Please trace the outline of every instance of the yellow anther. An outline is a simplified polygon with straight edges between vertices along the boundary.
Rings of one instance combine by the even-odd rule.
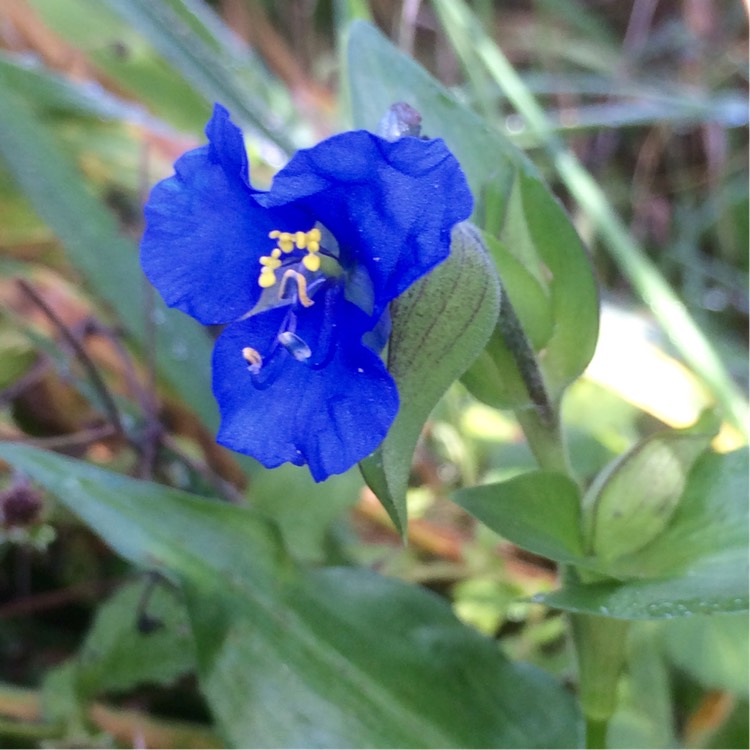
[[[277,280],[274,272],[284,264],[281,259],[282,253],[289,254],[295,249],[300,250],[307,250],[307,254],[301,259],[304,266],[310,272],[317,272],[321,266],[321,261],[317,254],[321,251],[320,243],[322,236],[319,228],[313,227],[310,231],[284,232],[277,230],[272,230],[269,234],[269,238],[277,240],[277,246],[269,255],[260,257],[261,272],[258,282],[261,287],[266,288],[273,287]],[[298,298],[303,305],[308,306],[313,304],[306,292],[306,279],[297,272],[293,272],[298,288]],[[287,279],[292,277],[288,271],[283,278],[279,294],[283,296]]]
[[[285,253],[290,253],[294,248],[295,243],[293,238],[286,233],[283,233],[278,241],[278,245],[281,250]]]
[[[302,262],[307,269],[312,272],[315,272],[319,270],[321,263],[320,257],[314,253],[310,253],[302,259]]]
[[[276,277],[274,272],[272,269],[264,267],[261,271],[260,275],[258,279],[258,283],[261,288],[269,288],[275,285],[276,281]]]
[[[270,256],[264,256],[260,257],[261,271],[258,281],[259,286],[263,288],[271,288],[276,282],[275,271],[282,265],[282,261],[280,260],[281,252],[277,247],[272,252]]]
[[[307,294],[307,283],[305,277],[300,273],[292,269],[289,269],[283,274],[279,290],[279,299],[283,298],[289,279],[294,279],[297,285],[297,293],[299,301],[303,306],[308,307],[313,305],[314,301],[309,298]]]
[[[246,347],[242,349],[242,356],[249,365],[248,369],[256,375],[262,366],[263,358],[258,351],[250,347]]]
[[[261,265],[265,268],[272,270],[277,268],[282,265],[282,261],[280,260],[281,252],[277,247],[272,252],[270,256],[261,256],[260,261]]]

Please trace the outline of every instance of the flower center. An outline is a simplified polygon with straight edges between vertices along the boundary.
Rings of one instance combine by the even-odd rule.
[[[316,273],[320,268],[321,262],[319,254],[320,250],[321,230],[315,227],[306,232],[300,231],[293,233],[274,230],[269,233],[269,238],[277,240],[277,247],[272,250],[271,254],[260,258],[261,269],[258,283],[263,289],[273,287],[277,282],[277,271],[284,265],[283,256],[292,254],[295,250],[307,252],[300,261],[309,272]],[[282,278],[282,289],[284,285],[284,280],[290,278],[287,271]],[[298,274],[294,277],[299,285],[303,275]],[[284,293],[280,290],[280,296]]]
[[[269,378],[268,368],[275,359],[274,353],[280,348],[284,349],[296,360],[315,368],[320,367],[330,354],[331,336],[327,328],[332,325],[330,301],[323,302],[323,309],[316,318],[320,326],[314,347],[310,345],[295,332],[299,315],[304,315],[304,309],[315,305],[314,295],[323,293],[327,300],[335,278],[342,274],[337,255],[321,245],[323,231],[317,226],[307,231],[285,232],[274,230],[269,233],[269,238],[277,241],[276,245],[268,255],[261,256],[258,284],[263,289],[263,299],[249,315],[258,314],[268,309],[291,303],[280,330],[269,350],[261,353],[250,347],[242,348],[242,356],[251,375],[262,377],[261,370]],[[336,242],[327,234],[328,240],[336,247]],[[265,387],[262,382],[256,380],[257,387]],[[321,356],[313,357],[313,348]]]

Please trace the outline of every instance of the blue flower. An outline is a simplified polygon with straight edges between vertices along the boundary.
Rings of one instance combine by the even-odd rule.
[[[401,139],[391,142],[364,131],[344,132],[296,154],[275,177],[268,192],[253,188],[241,133],[218,104],[206,129],[209,143],[183,155],[175,165],[175,174],[155,186],[145,207],[146,227],[141,247],[142,268],[168,304],[189,314],[204,324],[228,324],[216,342],[213,358],[213,389],[222,416],[217,441],[272,468],[286,462],[308,466],[316,482],[346,470],[376,449],[385,436],[398,410],[398,392],[379,355],[389,333],[388,303],[449,255],[451,227],[471,214],[473,201],[460,166],[441,140]]]

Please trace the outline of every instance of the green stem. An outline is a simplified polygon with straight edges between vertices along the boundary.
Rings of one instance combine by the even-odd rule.
[[[608,726],[608,722],[600,720],[587,718],[586,723],[586,748],[600,750],[607,747],[606,743]]]
[[[620,676],[626,660],[626,645],[630,625],[629,621],[573,612],[570,616],[571,629],[578,662],[579,701],[587,724],[587,747],[606,748],[606,728],[617,707],[617,692]]]
[[[545,470],[558,472],[574,478],[559,419],[556,413],[552,415],[552,419],[547,415],[542,415],[538,409],[534,408],[520,409],[515,412],[516,417],[525,435],[529,445],[540,467]]]

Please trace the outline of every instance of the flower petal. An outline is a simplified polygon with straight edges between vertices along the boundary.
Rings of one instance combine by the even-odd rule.
[[[289,205],[308,211],[311,221],[320,221],[331,231],[339,243],[342,265],[348,269],[360,263],[366,267],[374,288],[374,315],[379,316],[386,304],[449,255],[451,229],[456,223],[469,217],[473,206],[472,196],[460,165],[441,139],[426,141],[410,137],[387,141],[365,131],[354,131],[332,137],[310,149],[299,151],[275,177],[270,192],[259,197],[259,202],[270,207]]]
[[[298,361],[282,347],[262,366],[271,370],[267,384],[257,388],[242,355],[244,347],[251,347],[259,352],[271,352],[289,310],[275,309],[230,325],[217,340],[213,360],[213,389],[221,411],[222,421],[217,441],[233,450],[251,455],[270,469],[287,462],[299,465],[308,464],[314,480],[321,481],[333,474],[342,473],[373,451],[385,437],[398,409],[398,397],[395,384],[377,355],[359,342],[369,320],[359,309],[339,295],[331,299],[332,307],[321,302],[299,313],[298,334],[311,342],[317,331],[320,342],[333,336],[331,353],[324,366],[316,369],[307,362]],[[263,369],[257,379],[262,383]]]
[[[205,129],[211,143],[184,154],[175,165],[175,175],[155,185],[145,208],[146,228],[141,245],[141,262],[145,273],[169,306],[178,308],[206,324],[225,323],[239,318],[254,306],[262,291],[257,283],[260,256],[269,252],[275,243],[267,237],[270,230],[297,223],[296,217],[287,217],[288,211],[269,211],[257,204],[255,198],[259,193],[250,187],[246,154],[241,133],[222,106],[216,105],[213,116]]]

